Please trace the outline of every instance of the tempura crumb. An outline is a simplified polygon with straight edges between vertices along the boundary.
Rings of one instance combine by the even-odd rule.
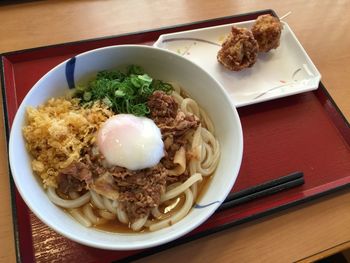
[[[90,108],[81,107],[77,99],[53,98],[37,108],[31,107],[27,107],[26,118],[26,124],[23,128],[23,134],[26,141],[26,146],[33,158],[32,163],[32,169],[42,180],[45,188],[49,186],[57,187],[57,183],[56,179],[59,170],[68,166],[74,161],[78,161],[82,150],[90,146],[95,140],[95,133],[104,121],[114,114],[101,103],[96,103]]]

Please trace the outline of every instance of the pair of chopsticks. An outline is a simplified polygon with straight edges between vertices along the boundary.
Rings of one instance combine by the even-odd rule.
[[[229,194],[218,210],[222,210],[248,202],[256,199],[262,197],[274,194],[281,191],[285,190],[304,184],[304,177],[303,172],[294,172],[290,174],[252,187],[243,190],[238,192]]]

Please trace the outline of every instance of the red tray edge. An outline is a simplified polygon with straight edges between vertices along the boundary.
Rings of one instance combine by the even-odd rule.
[[[194,240],[229,228],[238,225],[260,218],[265,217],[274,213],[285,210],[294,206],[308,202],[332,193],[334,193],[350,186],[350,182],[340,185],[338,185],[325,191],[310,195],[295,201],[290,202],[256,214],[210,229],[205,230],[195,234],[179,239],[158,247],[150,249],[134,255],[124,258],[116,262],[127,262],[145,257],[175,246],[189,242]],[[270,9],[236,15],[199,21],[196,22],[149,30],[105,37],[65,43],[8,52],[0,54],[1,81],[1,85],[3,100],[3,119],[5,128],[6,144],[7,148],[10,134],[6,96],[5,81],[4,60],[6,56],[28,52],[37,51],[45,48],[49,48],[70,45],[78,45],[79,43],[96,41],[118,37],[139,34],[190,25],[215,22],[239,17],[264,13],[270,13],[276,15],[274,11]],[[325,108],[327,112],[342,135],[349,144],[350,140],[350,136],[346,136],[342,130],[350,127],[349,123],[332,98],[329,93],[321,82],[318,90],[313,92],[324,92],[325,96],[325,101],[329,101],[331,105]],[[16,189],[12,177],[10,169],[9,170],[13,223],[17,261],[21,262],[29,260],[34,260],[34,254],[22,256],[19,238],[18,219],[17,217],[18,213],[16,205]]]

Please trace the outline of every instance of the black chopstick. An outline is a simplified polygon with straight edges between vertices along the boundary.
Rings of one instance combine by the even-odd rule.
[[[285,190],[304,184],[304,177],[303,172],[294,172],[290,174],[270,181],[269,181],[262,184],[251,187],[238,192],[229,194],[223,203],[218,209],[219,210],[230,208],[234,206],[248,202],[258,198],[270,195]]]

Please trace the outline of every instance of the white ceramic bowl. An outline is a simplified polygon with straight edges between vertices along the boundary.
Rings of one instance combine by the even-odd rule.
[[[53,229],[64,236],[79,243],[98,248],[114,250],[127,250],[153,247],[171,241],[184,235],[200,225],[211,216],[228,194],[236,180],[241,163],[243,148],[243,142],[242,131],[239,116],[228,95],[222,86],[204,70],[192,62],[171,52],[151,47],[132,45],[123,45],[97,49],[79,55],[60,64],[50,71],[37,82],[24,99],[18,110],[12,126],[9,145],[9,155],[11,170],[16,186],[25,202],[38,218]],[[149,75],[167,81],[176,81],[206,110],[214,124],[216,130],[216,134],[221,146],[221,158],[214,176],[208,188],[199,203],[202,208],[193,208],[187,216],[179,222],[167,228],[155,232],[124,234],[112,233],[100,231],[93,228],[85,228],[77,222],[60,208],[50,202],[40,182],[33,174],[30,163],[31,158],[25,148],[25,143],[22,133],[22,128],[25,123],[25,111],[28,106],[36,106],[45,102],[52,97],[63,95],[68,91],[70,85],[74,84],[96,72],[106,69],[122,68],[131,64],[141,65]]]

